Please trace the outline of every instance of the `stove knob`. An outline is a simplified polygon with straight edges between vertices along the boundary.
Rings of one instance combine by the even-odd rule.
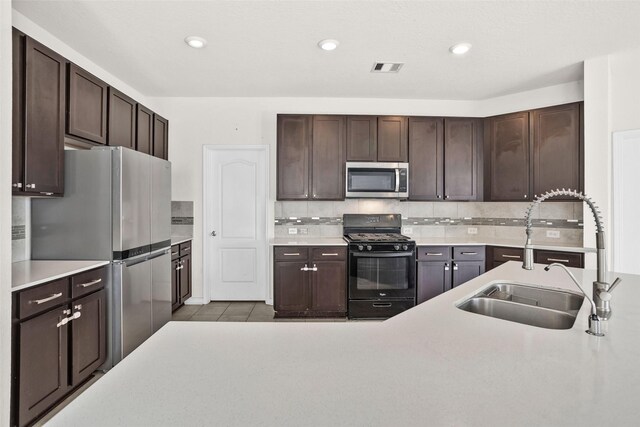
[[[372,249],[372,246],[371,245],[367,245],[366,249],[369,251],[373,250]]]
[[[406,251],[407,249],[408,251],[408,246],[407,245],[403,245],[402,248],[402,249]]]
[[[400,250],[400,245],[394,245],[394,249],[396,250]]]
[[[360,251],[364,250],[364,249],[363,245],[358,245],[358,250]]]

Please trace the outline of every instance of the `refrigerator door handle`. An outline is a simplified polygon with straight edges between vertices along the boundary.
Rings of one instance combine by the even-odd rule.
[[[140,256],[131,258],[125,260],[115,261],[114,263],[123,265],[126,267],[131,267],[138,264],[145,262],[148,260],[148,254],[145,254]]]
[[[168,254],[170,253],[170,248],[166,248],[156,252],[151,253],[148,257],[147,255],[147,260],[151,260]]]

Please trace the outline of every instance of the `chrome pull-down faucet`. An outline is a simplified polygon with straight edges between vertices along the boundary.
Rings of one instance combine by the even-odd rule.
[[[524,255],[523,268],[529,270],[534,268],[533,250],[531,238],[532,236],[532,215],[534,208],[544,201],[551,198],[561,196],[567,196],[584,201],[590,209],[593,215],[596,225],[597,272],[597,277],[593,284],[593,297],[591,301],[595,306],[597,320],[606,320],[610,318],[612,313],[610,304],[611,296],[611,292],[618,284],[621,280],[620,278],[616,279],[612,284],[607,283],[606,278],[606,263],[605,240],[604,229],[600,210],[591,199],[582,193],[571,189],[555,189],[547,192],[536,198],[527,210],[526,217],[526,241],[524,251]],[[573,276],[573,280],[577,282]]]

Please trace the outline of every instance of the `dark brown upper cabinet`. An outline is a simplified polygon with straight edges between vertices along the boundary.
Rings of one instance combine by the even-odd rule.
[[[313,116],[313,123],[311,153],[311,200],[344,200],[345,186],[345,160],[346,118],[342,116]]]
[[[168,121],[162,117],[154,113],[153,118],[153,147],[152,154],[156,157],[161,158],[166,160],[168,157]]]
[[[442,118],[420,117],[411,117],[408,122],[409,144],[409,200],[441,200],[444,193],[444,122]]]
[[[347,122],[347,161],[376,161],[378,156],[377,145],[377,141],[378,125],[376,116],[348,116],[346,120]]]
[[[107,144],[107,113],[108,85],[104,82],[71,62],[68,66],[67,133],[72,136],[100,144]]]
[[[309,198],[310,162],[310,156],[312,133],[312,116],[306,115],[279,115],[277,121],[277,200],[300,200]]]
[[[531,199],[530,182],[530,166],[529,117],[529,111],[498,116],[487,119],[487,130],[490,156],[488,164],[490,188],[490,201],[525,201]]]
[[[13,133],[12,141],[13,155],[12,191],[17,195],[62,195],[64,190],[65,73],[66,59],[29,37],[14,29],[12,38],[13,56]]]
[[[109,87],[108,120],[108,146],[120,146],[135,150],[136,146],[136,111],[137,103],[131,98],[125,95],[112,87]]]
[[[407,117],[398,117],[380,116],[377,122],[378,126],[377,159],[380,162],[408,162],[408,121]]]
[[[583,156],[581,130],[581,103],[570,104],[536,110],[531,113],[532,157],[532,167],[533,195],[539,195],[553,189],[562,188],[582,190],[583,186]]]
[[[153,111],[137,103],[136,126],[136,150],[148,154],[152,154],[153,134]]]
[[[479,184],[481,151],[482,131],[482,121],[474,118],[444,118],[444,200],[479,200]]]

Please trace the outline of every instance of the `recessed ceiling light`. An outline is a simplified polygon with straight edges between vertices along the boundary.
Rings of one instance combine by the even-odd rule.
[[[207,44],[207,41],[203,38],[195,36],[189,36],[184,39],[184,40],[190,47],[195,48],[197,49],[202,48]]]
[[[331,51],[336,49],[340,43],[336,40],[332,39],[326,39],[319,42],[318,41],[318,46],[322,49],[327,51]]]
[[[459,43],[454,45],[449,48],[450,52],[456,55],[461,55],[465,54],[471,49],[472,45],[468,43]]]

